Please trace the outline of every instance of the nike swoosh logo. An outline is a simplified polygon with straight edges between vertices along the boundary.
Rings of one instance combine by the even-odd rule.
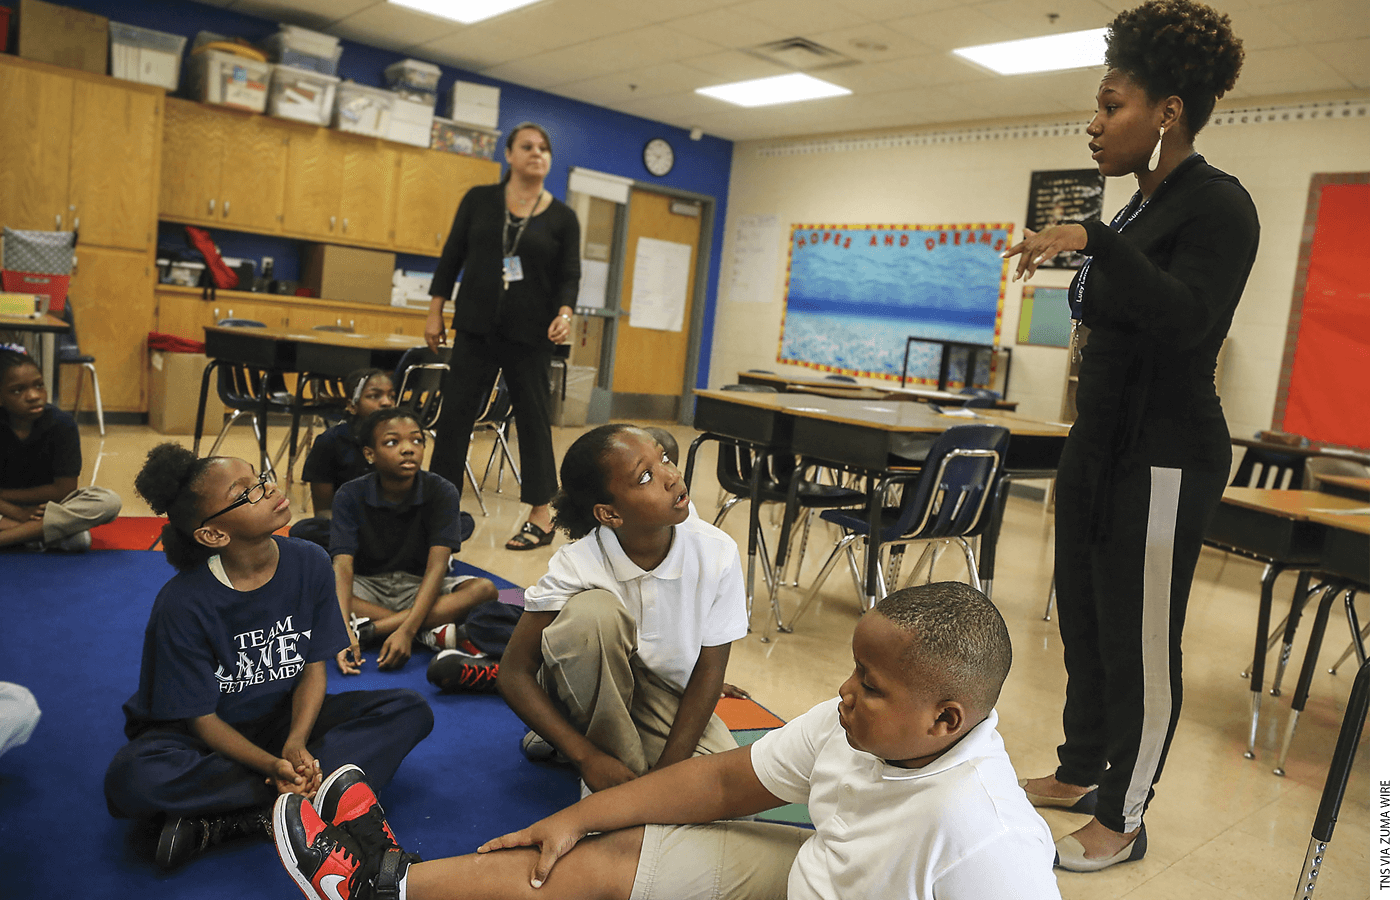
[[[327,874],[321,878],[319,886],[323,896],[330,898],[343,898],[346,896],[341,890],[341,885],[347,880],[344,876],[336,874]]]

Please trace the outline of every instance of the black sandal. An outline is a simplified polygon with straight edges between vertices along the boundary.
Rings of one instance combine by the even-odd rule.
[[[546,532],[534,523],[527,520],[516,535],[505,545],[505,549],[516,551],[530,550],[552,543],[556,528]]]

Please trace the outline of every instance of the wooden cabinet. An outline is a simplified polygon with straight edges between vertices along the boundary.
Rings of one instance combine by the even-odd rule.
[[[155,272],[149,256],[124,250],[86,246],[80,243],[77,252],[78,264],[71,281],[69,297],[77,327],[79,345],[83,352],[93,356],[102,388],[104,412],[141,412],[146,410],[146,337],[155,318]],[[62,378],[63,404],[71,404],[76,376],[76,368],[66,367]],[[92,391],[84,390],[84,409],[93,410]]]
[[[11,227],[45,230],[78,230],[81,245],[146,251],[154,245],[156,189],[164,95],[162,90],[5,56],[0,61],[0,182],[0,220]]]
[[[161,217],[205,226],[276,233],[281,229],[288,139],[284,131],[263,117],[173,98],[167,100],[163,142],[159,206]]]
[[[404,149],[401,153],[398,188],[396,196],[394,245],[396,249],[431,256],[439,255],[462,197],[470,187],[495,182],[499,177],[499,166],[491,161],[439,152]]]
[[[397,153],[371,139],[342,135],[324,128],[298,127],[289,136],[285,199],[285,231],[290,234],[326,241],[371,246],[388,246],[393,207],[393,184]]]

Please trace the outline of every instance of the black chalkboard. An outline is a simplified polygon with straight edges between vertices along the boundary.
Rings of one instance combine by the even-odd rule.
[[[1104,177],[1095,169],[1036,171],[1031,173],[1029,197],[1026,218],[1027,228],[1037,232],[1049,225],[1102,218],[1103,207]],[[1045,268],[1077,269],[1083,265],[1086,257],[1078,252],[1066,251],[1043,264]]]

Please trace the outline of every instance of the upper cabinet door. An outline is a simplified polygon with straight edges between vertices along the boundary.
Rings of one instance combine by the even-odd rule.
[[[434,163],[434,158],[445,154],[435,154],[425,150],[403,149],[401,155],[398,187],[395,202],[394,246],[399,250],[434,256],[438,255],[451,223],[451,214],[448,210],[442,180],[442,173]]]
[[[340,239],[350,242],[387,245],[394,209],[394,184],[398,153],[377,141],[336,135],[343,147],[343,180],[340,209],[341,213]]]
[[[13,228],[36,230],[60,230],[68,224],[67,214],[73,92],[73,79],[14,65],[0,65],[0,153],[0,222]]]
[[[77,227],[80,244],[142,250],[153,245],[163,96],[155,92],[77,79],[74,83],[69,185],[70,227]]]
[[[159,210],[162,216],[176,219],[206,222],[216,218],[221,198],[222,145],[238,142],[226,140],[226,125],[230,117],[210,107],[190,101],[170,98],[166,103],[163,133],[160,181]]]
[[[261,115],[224,117],[236,131],[233,139],[224,142],[222,160],[220,198],[214,215],[221,227],[255,229],[268,232],[281,231],[283,224],[287,161],[290,141],[287,131]]]
[[[323,240],[339,236],[341,230],[340,211],[344,161],[342,145],[329,130],[313,126],[296,126],[289,123],[282,126],[288,138],[284,216],[285,233]]]

